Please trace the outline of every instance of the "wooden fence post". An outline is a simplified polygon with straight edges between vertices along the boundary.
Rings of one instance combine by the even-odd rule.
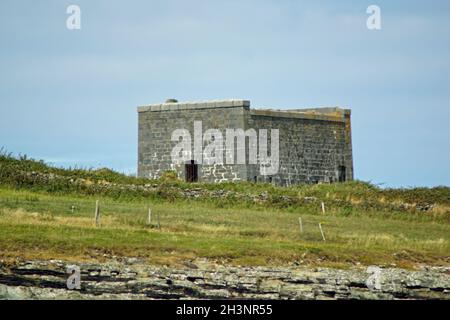
[[[319,228],[324,242],[325,241],[326,241],[322,227],[321,223],[319,223]]]
[[[303,232],[303,228],[302,219],[300,216],[298,220],[299,220],[300,233],[302,234]]]
[[[96,227],[99,227],[100,225],[100,213],[99,200],[96,200],[95,215],[95,223]]]
[[[148,211],[148,217],[147,224],[150,225],[151,225],[152,213],[151,208],[149,208]]]
[[[323,201],[322,200],[321,205],[322,213],[325,214],[325,205]]]

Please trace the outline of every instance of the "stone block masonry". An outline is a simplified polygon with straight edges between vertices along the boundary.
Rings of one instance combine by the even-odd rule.
[[[299,109],[291,110],[251,109],[249,100],[237,99],[201,102],[178,102],[171,100],[167,103],[138,107],[139,122],[138,163],[138,173],[139,177],[157,178],[170,169],[176,172],[180,178],[190,181],[213,182],[240,181],[268,182],[286,186],[302,183],[329,183],[352,180],[353,174],[350,110],[337,108]],[[194,124],[201,120],[203,132],[209,129],[217,129],[225,135],[226,129],[260,130],[265,129],[269,130],[279,129],[279,171],[271,176],[261,174],[259,165],[251,164],[247,161],[243,164],[234,163],[212,164],[198,163],[193,159],[183,164],[173,164],[171,153],[176,143],[170,140],[175,129],[186,129],[194,137]],[[248,160],[248,137],[245,152]],[[194,170],[196,175],[190,176]]]

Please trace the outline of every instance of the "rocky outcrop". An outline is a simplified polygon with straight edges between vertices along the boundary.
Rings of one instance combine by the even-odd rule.
[[[366,269],[343,270],[324,268],[307,269],[301,268],[236,267],[217,265],[207,262],[188,263],[186,268],[177,269],[165,267],[149,266],[136,259],[99,264],[79,263],[81,283],[80,289],[71,290],[67,289],[67,280],[69,276],[67,269],[70,264],[60,261],[27,261],[8,266],[0,265],[0,299],[221,299],[450,299],[450,268],[425,267],[419,271],[409,271],[401,269],[381,269],[377,283]]]

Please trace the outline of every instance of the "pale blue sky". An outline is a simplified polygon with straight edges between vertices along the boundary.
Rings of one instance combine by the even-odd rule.
[[[170,96],[182,100],[198,100],[240,98],[251,100],[253,107],[293,108],[327,106],[344,106],[352,109],[354,161],[356,178],[392,186],[421,186],[450,185],[450,1],[282,1],[243,0],[213,1],[133,1],[95,0],[81,1],[43,0],[39,1],[1,0],[0,8],[0,145],[12,152],[46,160],[56,165],[107,166],[124,172],[135,172],[137,159],[137,105],[162,102]],[[77,31],[66,30],[66,7],[71,4],[80,5],[82,12],[82,29]],[[381,6],[382,31],[369,31],[366,27],[366,8],[372,4]]]

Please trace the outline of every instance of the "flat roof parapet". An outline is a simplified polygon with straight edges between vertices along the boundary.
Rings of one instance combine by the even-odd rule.
[[[342,122],[346,121],[346,117],[350,115],[351,111],[350,110],[337,107],[323,107],[319,108],[293,109],[286,109],[282,110],[278,109],[250,109],[250,114],[256,116],[278,117],[287,118],[307,119],[329,121],[335,121]],[[185,110],[202,109],[226,108],[241,107],[250,108],[250,101],[242,99],[215,100],[209,101],[179,102],[174,99],[170,99],[168,102],[160,104],[154,104],[138,107],[138,112],[159,112]]]
[[[271,109],[251,109],[250,112],[251,115],[259,116],[276,117],[289,118],[306,119],[317,120],[330,121],[345,122],[346,115],[350,115],[350,110],[336,107],[332,108],[324,107],[326,108],[302,109],[289,109],[285,110]]]
[[[172,102],[160,104],[155,104],[144,106],[138,107],[138,112],[144,112],[151,111],[149,112],[172,111],[192,109],[203,109],[220,108],[243,107],[250,107],[250,101],[241,99],[231,99],[227,100],[215,100],[209,101],[187,102]]]

